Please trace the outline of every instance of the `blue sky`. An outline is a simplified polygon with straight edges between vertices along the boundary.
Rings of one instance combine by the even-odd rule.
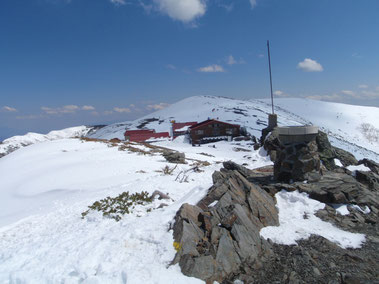
[[[83,124],[99,124],[134,119],[186,97],[197,95],[214,95],[238,98],[263,98],[269,96],[266,48],[266,39],[271,42],[275,97],[304,97],[356,104],[379,106],[379,0],[187,0],[1,0],[0,7],[0,139],[29,131],[45,132],[54,129]]]

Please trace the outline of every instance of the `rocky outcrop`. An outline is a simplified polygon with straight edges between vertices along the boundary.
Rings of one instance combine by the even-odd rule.
[[[360,160],[358,163],[360,165],[362,164],[369,168],[371,171],[378,175],[379,175],[379,164],[374,161],[370,160],[365,158],[365,159]]]
[[[214,184],[210,189],[207,195],[195,206],[184,204],[176,214],[174,228],[174,239],[179,248],[174,263],[179,263],[182,271],[185,275],[199,278],[208,282],[216,281],[221,282],[240,270],[244,262],[255,263],[258,268],[260,264],[271,252],[271,245],[265,240],[260,238],[259,231],[265,226],[278,225],[278,215],[274,199],[257,185],[251,183],[245,178],[249,173],[247,169],[227,161],[220,172],[215,172],[213,176]]]
[[[162,155],[168,162],[173,163],[181,164],[185,164],[185,154],[183,153],[171,151],[164,151]]]
[[[375,283],[373,279],[378,279],[379,264],[379,228],[378,224],[379,204],[379,190],[377,186],[370,188],[365,184],[358,181],[350,171],[338,168],[334,171],[326,171],[319,181],[284,183],[273,180],[273,166],[250,170],[231,162],[225,162],[222,169],[212,175],[214,184],[209,190],[207,195],[195,206],[184,204],[176,214],[174,228],[174,237],[178,250],[174,262],[179,264],[184,274],[202,279],[210,283],[216,282],[230,284],[238,279],[246,283]],[[346,250],[319,236],[313,236],[307,240],[299,241],[297,246],[286,246],[274,244],[259,237],[259,230],[265,226],[278,225],[278,217],[273,196],[282,190],[306,192],[311,197],[327,204],[325,208],[317,213],[320,218],[345,230],[365,234],[367,240],[361,249]],[[345,216],[338,214],[332,206],[328,205],[334,203],[352,204],[348,208],[350,214]],[[354,205],[358,205],[370,214],[365,213]]]
[[[336,166],[334,160],[336,157],[335,151],[334,150],[330,143],[326,133],[319,131],[319,132],[316,138],[317,145],[320,158],[324,166],[329,170],[333,170]]]
[[[352,165],[357,165],[358,163],[358,161],[353,154],[349,153],[349,152],[342,149],[336,147],[332,147],[335,153],[336,158],[341,162],[344,167],[346,167]]]

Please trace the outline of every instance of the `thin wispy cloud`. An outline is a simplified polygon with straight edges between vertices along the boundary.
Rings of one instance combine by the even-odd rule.
[[[226,59],[226,61],[225,59],[226,64],[231,65],[241,64],[245,64],[246,62],[242,59],[237,60],[233,57],[235,56],[229,55]]]
[[[2,110],[5,112],[17,112],[18,110],[16,108],[8,106],[4,106],[3,108],[2,106]]]
[[[358,88],[363,89],[367,89],[369,86],[365,84],[362,84],[358,86]]]
[[[149,110],[160,110],[165,108],[171,104],[160,102],[162,103],[156,104],[150,104],[146,106],[146,109]]]
[[[166,67],[167,69],[176,70],[177,69],[175,65],[171,64],[167,64]]]
[[[353,91],[349,90],[342,90],[341,93],[346,95],[355,96],[355,93]]]
[[[306,72],[319,72],[323,71],[323,69],[322,65],[315,60],[309,58],[305,58],[303,61],[298,63],[297,68],[302,70]]]
[[[129,108],[125,108],[115,107],[112,109],[116,112],[121,113],[130,113],[131,111],[131,109]]]
[[[64,105],[66,106],[58,107],[54,107],[56,108],[43,106],[42,105],[41,109],[45,114],[52,115],[71,114],[75,113],[79,111],[94,111],[95,109],[96,108],[90,105],[85,105],[81,107],[77,105]]]
[[[198,72],[207,73],[214,73],[225,72],[224,68],[220,65],[215,64],[211,65],[198,68],[197,70]]]
[[[116,5],[124,5],[128,3],[124,0],[110,0],[110,2]]]
[[[228,4],[224,3],[223,4],[220,0],[219,2],[218,0],[217,5],[220,7],[224,9],[225,9],[225,11],[229,13],[230,12],[234,9],[234,2]]]
[[[89,111],[94,111],[95,109],[95,107],[88,105],[84,105],[83,107],[82,105],[82,110]]]
[[[257,0],[249,0],[251,7],[252,8],[254,8],[257,4]]]

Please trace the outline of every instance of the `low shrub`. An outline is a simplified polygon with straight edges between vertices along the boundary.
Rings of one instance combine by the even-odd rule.
[[[129,192],[124,192],[116,197],[107,197],[99,201],[94,202],[91,206],[88,206],[89,209],[81,214],[83,219],[87,215],[88,215],[91,210],[102,212],[103,216],[111,218],[117,220],[115,221],[120,221],[123,215],[127,214],[132,213],[132,209],[137,205],[145,205],[152,202],[152,198],[149,197],[147,192],[144,191],[140,193],[135,193],[130,195]]]

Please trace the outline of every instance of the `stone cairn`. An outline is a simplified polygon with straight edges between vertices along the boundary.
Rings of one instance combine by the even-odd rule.
[[[277,151],[274,168],[274,178],[279,181],[289,182],[290,181],[299,181],[310,180],[314,181],[319,180],[321,176],[320,171],[320,159],[316,139],[318,132],[318,128],[314,126],[294,126],[290,127],[278,127],[277,130],[279,135],[280,147]]]

